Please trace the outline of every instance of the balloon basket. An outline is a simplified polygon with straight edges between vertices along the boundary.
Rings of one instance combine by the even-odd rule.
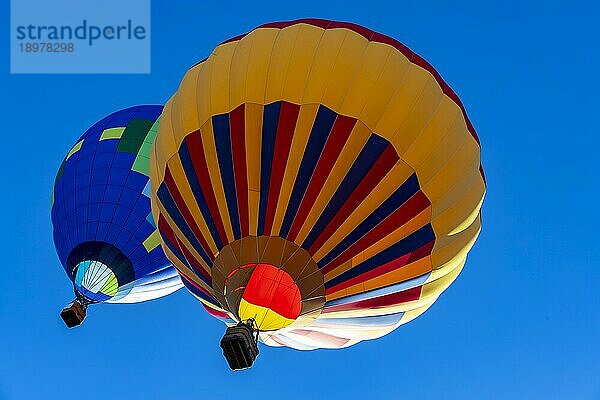
[[[76,299],[63,308],[60,314],[61,317],[68,328],[72,328],[78,326],[82,324],[86,316],[86,306]]]
[[[243,370],[251,367],[259,353],[258,344],[258,332],[253,327],[253,320],[246,322],[241,322],[234,326],[228,328],[220,343],[222,350],[231,370]]]

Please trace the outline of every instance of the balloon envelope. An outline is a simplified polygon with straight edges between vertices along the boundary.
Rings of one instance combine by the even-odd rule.
[[[165,109],[151,159],[153,210],[167,254],[181,274],[185,285],[199,298],[210,313],[230,323],[254,318],[265,344],[303,349],[346,347],[360,341],[380,337],[424,312],[458,275],[481,228],[480,209],[485,191],[478,138],[457,96],[426,61],[395,40],[356,25],[325,20],[304,20],[268,24],[221,44],[208,57],[191,68]]]
[[[59,169],[53,190],[51,212],[55,246],[62,265],[78,292],[92,302],[113,302],[122,303],[137,302],[157,298],[173,292],[182,286],[179,276],[166,257],[160,245],[160,240],[150,209],[149,155],[158,126],[158,120],[163,106],[148,105],[133,107],[116,112],[99,121],[86,131],[68,153]]]

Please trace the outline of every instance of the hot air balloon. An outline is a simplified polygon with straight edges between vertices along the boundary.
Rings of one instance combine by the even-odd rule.
[[[158,298],[173,292],[182,286],[181,280],[162,250],[159,236],[151,213],[150,202],[149,157],[152,143],[156,134],[162,107],[154,104],[128,108],[114,113],[99,121],[86,131],[70,150],[61,165],[56,178],[52,195],[51,213],[54,241],[60,261],[73,284],[76,299],[60,313],[68,327],[72,327],[83,323],[88,305],[101,302],[116,303],[133,303]]]
[[[184,283],[210,313],[231,325],[221,343],[232,370],[251,366],[257,353],[256,333],[265,344],[299,349],[342,348],[387,334],[426,311],[459,274],[481,228],[480,210],[486,188],[481,164],[479,140],[457,95],[425,60],[394,39],[354,24],[311,19],[267,24],[220,44],[206,59],[189,68],[178,89],[166,105],[151,156],[152,208],[166,253],[182,277]]]

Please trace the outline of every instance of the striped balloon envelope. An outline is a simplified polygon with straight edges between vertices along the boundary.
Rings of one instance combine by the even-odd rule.
[[[394,39],[353,24],[311,19],[267,24],[220,44],[207,58],[189,69],[175,94],[166,105],[151,157],[152,205],[166,253],[181,274],[184,283],[212,315],[231,323],[253,319],[265,344],[301,349],[339,348],[384,335],[426,311],[458,275],[481,229],[480,210],[485,191],[478,139],[458,97],[427,62]]]
[[[149,157],[152,143],[158,128],[158,119],[164,107],[155,105],[133,107],[115,112],[96,123],[84,133],[68,153],[61,165],[56,178],[52,194],[51,214],[55,245],[59,258],[79,297],[83,296],[86,302],[93,303],[100,302],[123,303],[139,302],[164,296],[182,287],[181,280],[162,250],[158,233],[151,213],[150,200]]]

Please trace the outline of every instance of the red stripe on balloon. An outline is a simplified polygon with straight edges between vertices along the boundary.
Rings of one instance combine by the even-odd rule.
[[[187,264],[190,269],[193,269],[189,266],[192,265],[200,274],[206,278],[209,283],[212,280],[210,275],[200,263],[187,249],[179,240],[177,236],[171,227],[161,213],[158,223],[158,227],[160,232],[172,245],[177,247],[186,259],[180,260],[183,264]]]
[[[181,251],[188,262],[190,264],[195,268],[194,272],[198,272],[205,278],[207,282],[211,282],[212,280],[210,273],[206,269],[192,254],[187,248],[177,237],[175,237],[178,246]]]
[[[328,264],[323,267],[320,271],[324,274],[328,273],[334,269],[381,239],[385,237],[411,220],[431,204],[423,192],[419,191],[404,203],[356,242],[349,247],[342,253]]]
[[[160,214],[159,217],[157,224],[158,229],[161,235],[165,237],[173,246],[176,246],[177,244],[174,231],[172,229],[169,224],[163,216],[164,215]],[[184,264],[186,264],[186,260],[179,260]]]
[[[243,104],[230,112],[230,130],[235,183],[242,237],[249,236],[249,223],[248,192],[247,167],[246,159],[245,136],[245,106]]]
[[[331,312],[346,311],[355,310],[374,309],[401,304],[407,302],[419,300],[422,292],[422,286],[411,288],[400,292],[394,293],[379,297],[359,301],[352,303],[343,304],[326,308],[321,312],[324,314]]]
[[[203,194],[222,243],[226,245],[228,242],[223,223],[218,207],[215,195],[213,191],[202,142],[201,131],[197,130],[186,137],[185,141],[187,145],[191,160]]]
[[[313,255],[338,228],[371,192],[377,185],[393,167],[399,159],[392,145],[388,145],[376,162],[354,191],[349,197],[333,218],[307,251]]]
[[[207,312],[211,315],[218,318],[222,319],[226,319],[230,320],[231,318],[227,313],[217,310],[207,306],[203,303],[201,303]]]
[[[357,284],[362,283],[379,276],[395,270],[427,256],[431,253],[435,241],[432,241],[413,251],[380,266],[332,287],[326,289],[326,295],[331,294]]]
[[[270,177],[264,228],[265,234],[270,234],[279,197],[284,174],[291,146],[293,136],[300,109],[299,105],[294,104],[282,101],[278,122]]]
[[[180,193],[168,166],[167,167],[165,173],[164,181],[177,207],[183,216],[185,221],[193,232],[196,238],[201,245],[208,257],[214,261],[214,257],[210,248],[199,228],[187,205],[187,204]]]
[[[356,119],[346,116],[338,115],[332,128],[322,153],[316,166],[297,213],[287,236],[287,240],[294,241],[315,202],[318,195],[321,191],[325,182],[349,137],[350,134],[356,123]]]
[[[180,271],[179,273],[182,279],[184,279],[198,290],[200,291],[215,302],[215,305],[218,305],[218,303],[212,294],[210,294],[207,290],[200,286],[186,275]]]

